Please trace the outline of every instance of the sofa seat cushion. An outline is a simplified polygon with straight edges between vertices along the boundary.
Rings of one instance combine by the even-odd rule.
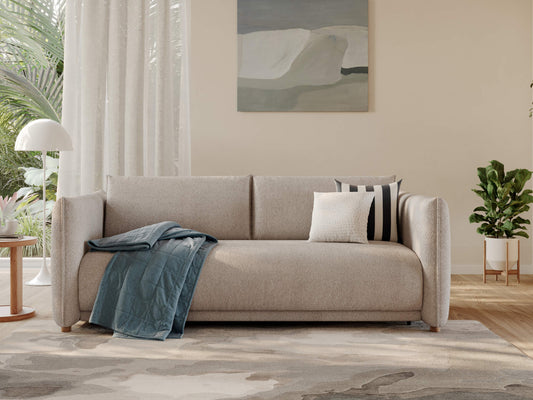
[[[201,273],[191,307],[192,311],[399,311],[415,311],[421,309],[423,290],[422,268],[419,259],[412,250],[398,243],[372,241],[367,244],[311,242],[300,240],[221,240],[208,257]],[[99,284],[112,253],[91,252],[86,254],[82,260],[79,271],[80,307],[81,311],[90,311],[94,303]]]
[[[207,260],[199,280],[191,310],[245,311],[249,310],[290,311],[361,310],[370,311],[412,311],[421,309],[423,289],[422,267],[416,254],[401,244],[386,242],[371,242],[367,244],[314,242],[294,240],[254,240],[250,241],[223,241],[215,247]]]

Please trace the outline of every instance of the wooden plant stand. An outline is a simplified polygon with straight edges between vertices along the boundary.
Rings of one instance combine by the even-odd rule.
[[[486,279],[487,275],[495,275],[497,281],[499,276],[505,272],[506,282],[506,286],[510,285],[509,284],[509,275],[516,275],[518,285],[520,282],[520,241],[518,241],[518,255],[517,266],[515,270],[509,268],[509,242],[506,243],[506,267],[505,271],[499,270],[487,269],[486,254],[486,242],[484,239],[483,246],[483,281],[486,285]]]

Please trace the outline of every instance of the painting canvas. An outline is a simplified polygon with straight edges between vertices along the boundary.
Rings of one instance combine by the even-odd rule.
[[[368,0],[238,0],[238,111],[368,111]]]

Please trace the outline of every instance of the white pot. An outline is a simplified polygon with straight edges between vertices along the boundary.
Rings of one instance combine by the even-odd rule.
[[[507,244],[508,243],[509,270],[516,268],[519,257],[518,244],[520,239],[516,238],[485,238],[486,244],[486,256],[487,266],[494,270],[506,270]]]
[[[19,226],[19,224],[17,220],[7,220],[3,226],[0,226],[0,235],[14,235],[17,230]]]

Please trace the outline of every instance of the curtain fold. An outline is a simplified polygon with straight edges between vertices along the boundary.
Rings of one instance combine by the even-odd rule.
[[[73,139],[74,152],[62,152],[60,160],[59,196],[72,196],[105,189],[106,175],[147,176],[190,175],[190,134],[188,120],[188,9],[186,0],[69,0],[66,5],[65,44],[65,73],[62,122]]]

